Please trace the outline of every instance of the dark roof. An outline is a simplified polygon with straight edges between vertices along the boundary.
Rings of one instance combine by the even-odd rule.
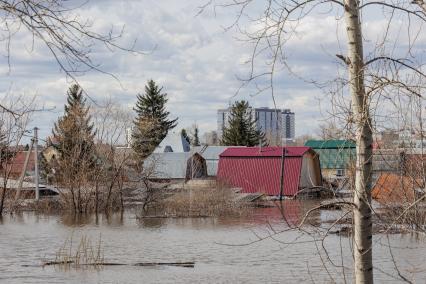
[[[354,141],[350,140],[309,140],[305,142],[305,146],[310,147],[314,149],[333,149],[352,148],[356,148],[356,145]]]
[[[283,153],[283,149],[285,149],[285,157],[299,157],[303,156],[306,152],[310,150],[310,147],[281,147],[275,146],[277,147],[241,147],[229,148],[224,151],[219,157],[281,157]]]

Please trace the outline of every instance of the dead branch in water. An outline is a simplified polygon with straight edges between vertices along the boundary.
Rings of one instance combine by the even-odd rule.
[[[169,266],[180,267],[191,268],[195,267],[195,262],[141,262],[129,264],[125,263],[124,263],[123,263],[101,262],[103,263],[89,263],[79,264],[79,266],[97,266],[95,267],[104,266],[140,266],[144,267],[163,266]],[[45,266],[66,265],[75,264],[77,263],[74,261],[49,261],[51,262],[46,262],[42,264],[43,268]]]

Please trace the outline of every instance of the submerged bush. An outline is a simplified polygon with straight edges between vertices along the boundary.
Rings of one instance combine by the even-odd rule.
[[[230,216],[239,216],[245,214],[248,209],[245,203],[241,202],[236,199],[237,195],[230,189],[222,187],[216,188],[207,188],[185,189],[167,198],[162,200],[158,203],[156,208],[152,208],[148,211],[148,215],[154,211],[155,211],[154,215],[169,217],[207,217]]]

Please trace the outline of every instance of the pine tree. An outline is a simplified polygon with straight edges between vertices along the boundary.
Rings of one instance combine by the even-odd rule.
[[[199,146],[201,145],[199,137],[199,130],[197,125],[195,124],[194,123],[193,129],[193,133],[192,137],[193,136],[191,140],[192,142],[192,146]]]
[[[58,161],[57,178],[63,179],[66,178],[70,179],[75,178],[79,178],[80,174],[89,175],[90,171],[95,167],[96,159],[94,139],[96,134],[89,113],[89,106],[86,106],[86,99],[83,97],[82,90],[78,85],[74,84],[69,89],[67,93],[67,103],[64,108],[65,112],[54,125],[53,133],[53,137],[57,142],[55,145],[59,153]]]
[[[138,94],[136,106],[134,109],[136,112],[137,116],[134,122],[134,127],[132,133],[132,147],[141,159],[143,159],[150,155],[166,136],[169,130],[173,129],[177,124],[177,119],[169,120],[168,118],[170,114],[165,107],[168,100],[166,93],[162,93],[162,87],[160,88],[153,80],[149,80],[145,88],[145,95]]]
[[[244,101],[238,101],[233,104],[231,108],[230,114],[227,127],[224,128],[221,143],[222,145],[231,146],[256,146],[260,144],[265,147],[267,144],[265,137],[265,134],[260,131],[256,129],[256,120],[253,116],[248,102]]]

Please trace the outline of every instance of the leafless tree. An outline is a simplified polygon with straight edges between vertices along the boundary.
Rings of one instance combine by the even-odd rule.
[[[328,122],[320,123],[318,133],[321,139],[325,140],[332,139],[349,139],[350,134],[349,136],[348,130],[346,127],[342,126],[338,126],[336,122],[332,121],[326,121]]]
[[[59,0],[1,0],[0,5],[0,41],[3,41],[8,64],[10,70],[13,60],[11,56],[11,47],[13,40],[23,35],[29,37],[30,50],[46,48],[64,73],[74,81],[78,76],[92,70],[110,75],[116,78],[113,74],[108,73],[101,68],[99,63],[92,59],[92,54],[98,47],[103,47],[110,51],[120,50],[137,54],[144,53],[135,49],[136,40],[128,46],[124,46],[119,42],[124,32],[124,27],[112,27],[108,32],[104,33],[97,32],[93,26],[94,20],[83,17],[78,11],[88,2],[78,2]],[[6,110],[13,111],[1,104],[1,107]]]
[[[325,13],[338,9],[336,23],[343,19],[346,32],[346,55],[336,54],[344,66],[347,79],[339,78],[322,85],[328,87],[332,82],[339,86],[341,93],[350,92],[350,103],[347,107],[346,120],[352,125],[357,146],[355,173],[354,196],[351,206],[353,210],[353,246],[355,283],[373,283],[372,242],[372,213],[371,198],[372,176],[372,153],[373,133],[379,111],[383,109],[383,100],[391,95],[399,97],[403,92],[413,96],[422,96],[417,87],[412,85],[406,79],[405,74],[415,74],[424,78],[423,65],[415,47],[426,20],[425,4],[423,0],[417,0],[413,2],[337,0],[315,1],[311,0],[295,1],[291,0],[267,1],[262,5],[253,0],[211,0],[201,7],[202,11],[210,6],[232,8],[237,11],[237,18],[228,28],[236,27],[253,46],[249,76],[243,81],[243,85],[254,84],[265,79],[268,83],[266,87],[257,89],[261,91],[270,89],[274,99],[274,83],[275,77],[282,66],[288,68],[290,72],[294,73],[288,63],[286,46],[296,34],[299,26],[307,16],[314,14],[316,9]],[[381,17],[388,22],[383,31],[383,37],[372,47],[363,36],[362,14],[376,8],[382,9]],[[408,21],[405,51],[396,51],[398,44],[390,34],[396,14]],[[267,63],[259,68],[258,61]],[[369,52],[365,53],[364,48],[370,48]],[[316,86],[322,86],[318,82],[313,82]]]
[[[97,132],[96,142],[97,152],[100,159],[100,163],[94,176],[95,200],[95,211],[97,214],[99,207],[99,198],[100,194],[99,189],[102,189],[103,202],[105,211],[111,210],[111,200],[114,196],[119,197],[121,206],[123,205],[122,194],[123,179],[125,178],[129,161],[133,154],[131,149],[126,148],[127,144],[126,138],[127,130],[133,121],[130,112],[109,98],[104,101],[97,107],[93,108],[92,115]],[[121,145],[125,145],[124,147],[118,148]]]
[[[142,213],[145,214],[149,208],[153,206],[159,202],[163,198],[164,194],[165,185],[161,185],[153,183],[152,180],[154,178],[159,174],[158,169],[159,165],[162,161],[158,157],[152,156],[145,160],[142,172],[141,173],[138,178],[138,182],[140,186],[141,191],[142,207]]]
[[[24,149],[19,149],[20,144],[27,134],[28,135],[27,127],[35,108],[34,99],[29,100],[22,96],[9,95],[3,99],[1,103],[6,107],[4,108],[0,108],[0,156],[1,168],[0,175],[1,173],[0,211],[0,215],[2,215],[4,208],[5,200],[8,194],[8,183],[10,186],[10,180],[13,168],[17,166],[14,158],[17,153]]]

